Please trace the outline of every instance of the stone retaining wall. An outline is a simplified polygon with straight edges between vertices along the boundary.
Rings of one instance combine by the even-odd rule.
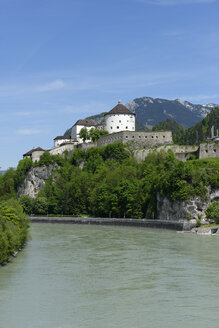
[[[126,226],[130,226],[150,228],[167,229],[179,231],[189,231],[195,225],[191,225],[187,220],[183,221],[172,221],[156,220],[134,219],[127,219],[105,218],[94,218],[72,217],[29,217],[32,223],[48,223],[71,224],[84,224],[105,225]]]

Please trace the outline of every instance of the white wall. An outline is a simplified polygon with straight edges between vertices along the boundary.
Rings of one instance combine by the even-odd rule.
[[[135,115],[131,114],[109,114],[105,115],[106,126],[106,130],[110,133],[113,133],[123,131],[135,131]]]
[[[91,128],[95,128],[95,126],[91,126],[89,127],[81,125],[75,125],[72,127],[71,134],[71,138],[76,138],[80,144],[81,143],[84,141],[79,137],[80,130],[83,128],[86,128],[88,132],[89,132]],[[86,142],[91,142],[91,140],[87,140],[84,142],[88,143]]]
[[[59,147],[62,143],[66,143],[70,141],[69,139],[56,139],[58,140],[54,140],[54,147]]]

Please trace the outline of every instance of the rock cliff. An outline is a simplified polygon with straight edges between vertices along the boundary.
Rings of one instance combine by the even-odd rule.
[[[30,169],[27,176],[21,184],[18,190],[18,196],[26,195],[30,197],[31,198],[35,198],[40,190],[44,187],[46,179],[51,175],[55,168],[57,168],[56,166],[52,165],[48,166],[44,165],[43,166],[35,167]]]
[[[199,196],[193,197],[187,200],[171,200],[166,197],[162,197],[159,193],[157,196],[157,220],[168,220],[172,221],[173,220],[177,221],[184,220],[189,220],[191,224],[196,224],[198,219],[200,219],[202,223],[207,223],[205,222],[209,220],[206,217],[205,212],[207,208],[211,203],[211,202],[215,201],[219,199],[219,189],[214,189],[208,188],[208,191],[206,199],[203,199]]]

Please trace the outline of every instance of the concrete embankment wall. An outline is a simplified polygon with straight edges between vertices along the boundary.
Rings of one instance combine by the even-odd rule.
[[[193,226],[191,227],[189,222],[185,221],[169,221],[155,220],[133,219],[126,219],[104,218],[94,218],[72,217],[46,217],[37,216],[33,217],[29,217],[32,223],[48,223],[71,224],[83,224],[104,225],[127,226],[143,227],[148,228],[168,229],[172,230],[181,231],[190,231]]]

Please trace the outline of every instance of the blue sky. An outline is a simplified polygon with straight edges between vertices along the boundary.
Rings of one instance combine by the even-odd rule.
[[[53,144],[53,138],[64,133],[66,129],[72,126],[77,119],[109,110],[114,107],[120,98],[125,103],[137,97],[147,96],[171,99],[180,98],[196,103],[219,103],[219,0],[36,0],[0,0],[0,143],[0,164],[1,168],[15,167],[24,153],[34,147],[51,148]]]

